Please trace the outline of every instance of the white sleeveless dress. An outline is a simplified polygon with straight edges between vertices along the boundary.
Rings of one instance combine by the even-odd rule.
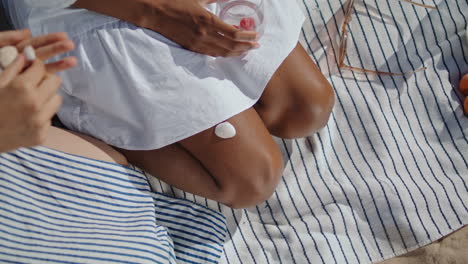
[[[113,146],[131,150],[147,150],[160,148],[179,141],[210,128],[251,107],[258,101],[272,75],[297,44],[304,17],[295,0],[265,0],[265,32],[259,42],[261,47],[237,58],[216,58],[191,52],[157,33],[117,19],[84,10],[63,7],[72,4],[74,0],[2,0],[16,28],[29,27],[37,35],[60,31],[67,32],[76,45],[76,50],[67,55],[76,56],[79,60],[78,67],[60,74],[64,81],[61,91],[64,98],[64,103],[58,114],[63,123],[70,129],[94,136]],[[208,7],[213,12],[214,4]]]

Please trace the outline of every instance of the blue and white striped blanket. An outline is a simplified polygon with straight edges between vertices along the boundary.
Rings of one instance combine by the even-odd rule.
[[[468,223],[468,171],[467,167],[468,149],[467,139],[468,118],[463,116],[462,97],[456,91],[461,74],[468,73],[468,44],[465,36],[468,16],[468,4],[466,0],[413,0],[418,2],[437,6],[437,10],[426,9],[396,0],[357,0],[350,27],[347,64],[381,71],[404,72],[425,66],[428,70],[405,76],[391,76],[361,75],[337,71],[335,57],[338,51],[336,44],[343,17],[342,6],[346,0],[298,0],[308,18],[302,32],[301,41],[326,75],[336,90],[337,104],[328,126],[318,134],[305,139],[295,140],[277,140],[288,161],[282,182],[274,195],[266,204],[242,212],[219,208],[227,217],[229,236],[221,262],[229,264],[244,263],[299,263],[375,263],[434,241]],[[203,199],[185,194],[153,181],[154,186],[167,193],[205,203]],[[215,209],[219,206],[206,201],[207,205]]]
[[[0,262],[113,263],[152,263],[177,261],[214,263],[221,254],[221,263],[233,264],[240,263],[365,263],[378,262],[434,241],[468,223],[467,119],[462,112],[462,97],[455,91],[461,74],[468,72],[468,43],[464,36],[467,23],[468,7],[466,0],[424,0],[424,4],[437,4],[437,10],[429,10],[396,0],[371,0],[357,1],[350,30],[347,64],[384,71],[402,72],[426,66],[428,70],[405,76],[360,75],[337,71],[335,61],[337,33],[343,19],[342,5],[345,0],[298,0],[308,18],[302,32],[301,41],[332,83],[337,93],[337,105],[328,126],[317,135],[298,140],[278,140],[287,163],[284,178],[273,197],[265,204],[246,210],[232,210],[211,201],[182,192],[150,178],[152,189],[167,195],[152,193],[141,173],[115,165],[87,160],[41,148],[1,155],[0,198]],[[227,237],[224,248],[220,247],[224,233],[224,219],[217,211],[226,215]],[[169,196],[189,199],[208,206],[210,210],[185,200],[174,199]]]
[[[170,197],[152,192],[144,174],[139,171],[114,164],[96,161],[62,153],[45,148],[23,149],[14,152],[0,155],[0,263],[181,263],[216,263],[221,255],[226,233],[225,217],[219,213],[189,201]]]

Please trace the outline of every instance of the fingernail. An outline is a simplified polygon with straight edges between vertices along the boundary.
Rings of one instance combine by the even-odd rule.
[[[254,49],[256,49],[260,48],[260,44],[259,43],[255,43],[254,45]]]
[[[34,61],[36,59],[36,55],[35,51],[33,47],[29,45],[30,46],[25,47],[24,51],[24,55],[25,55],[28,61]]]

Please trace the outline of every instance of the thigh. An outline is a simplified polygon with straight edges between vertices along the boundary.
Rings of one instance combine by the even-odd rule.
[[[234,138],[222,139],[215,135],[215,128],[211,128],[177,143],[160,149],[145,151],[137,151],[121,150],[129,161],[162,180],[180,189],[234,206],[250,205],[268,198],[274,190],[282,175],[283,169],[283,163],[281,153],[269,132],[254,109],[251,108],[227,120],[235,127],[237,132]],[[232,193],[236,197],[224,198],[225,192]]]
[[[159,149],[147,151],[143,151],[121,150],[131,162],[145,169],[159,177],[166,178],[164,174],[169,175],[186,173],[191,171],[196,174],[197,167],[201,167],[209,172],[211,176],[220,177],[219,181],[235,181],[232,175],[239,174],[243,177],[249,177],[256,174],[252,171],[262,166],[261,161],[271,158],[282,170],[282,157],[279,149],[269,132],[254,109],[251,108],[227,120],[235,127],[236,131],[235,137],[228,139],[222,139],[216,136],[214,131],[215,127],[206,130],[172,145]]]
[[[280,168],[282,171],[282,157],[278,147],[256,111],[251,108],[227,120],[236,128],[237,133],[235,137],[231,139],[222,139],[216,136],[214,132],[215,128],[211,128],[187,139],[181,141],[180,144],[199,160],[213,175],[219,176],[219,181],[227,182],[244,180],[249,181],[256,175],[262,175],[265,168]]]
[[[123,165],[129,165],[125,157],[107,144],[91,137],[77,133],[54,127],[51,127],[46,141],[42,146],[71,154],[108,162],[112,162]]]

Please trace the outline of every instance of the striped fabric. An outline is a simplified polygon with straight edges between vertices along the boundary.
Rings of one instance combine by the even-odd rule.
[[[225,218],[220,213],[186,200],[174,198],[152,192],[144,174],[139,171],[114,164],[91,160],[70,155],[44,148],[22,149],[15,152],[0,155],[0,263],[170,263],[217,263],[221,253],[226,234]]]
[[[287,162],[283,180],[272,198],[262,205],[243,211],[231,210],[205,200],[179,191],[153,180],[152,187],[168,194],[191,199],[222,211],[227,217],[229,236],[221,262],[229,264],[263,263],[375,263],[434,241],[468,223],[468,172],[467,168],[468,148],[467,140],[468,118],[463,116],[462,97],[455,91],[461,75],[468,72],[468,44],[465,36],[468,14],[467,0],[414,0],[437,6],[438,10],[430,10],[396,0],[357,0],[350,29],[347,64],[358,67],[396,72],[410,71],[425,66],[428,70],[405,76],[385,76],[361,75],[337,71],[335,59],[337,52],[337,32],[343,20],[342,6],[346,0],[299,0],[308,19],[303,28],[301,41],[328,78],[337,92],[337,105],[327,127],[316,135],[301,140],[278,140]]]

